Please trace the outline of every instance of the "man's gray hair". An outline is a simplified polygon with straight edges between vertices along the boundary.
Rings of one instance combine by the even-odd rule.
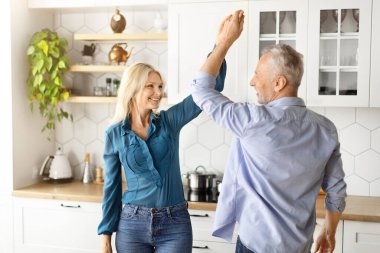
[[[264,49],[263,54],[270,53],[270,58],[269,63],[272,64],[274,71],[274,75],[284,75],[287,79],[288,83],[298,89],[299,85],[300,85],[304,70],[303,58],[302,54],[298,52],[290,46],[285,44],[275,44],[277,45],[270,46]]]

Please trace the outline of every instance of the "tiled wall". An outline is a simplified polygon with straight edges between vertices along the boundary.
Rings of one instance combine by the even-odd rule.
[[[348,195],[380,196],[380,109],[360,108],[315,108],[313,110],[330,118],[336,125],[339,131],[344,168],[348,187]],[[57,146],[62,146],[64,151],[68,156],[71,164],[74,169],[76,177],[80,177],[85,153],[89,152],[92,157],[93,165],[102,166],[103,133],[114,110],[114,104],[66,104],[65,108],[73,113],[74,123],[65,121],[57,126],[56,135]],[[184,127],[181,133],[180,150],[181,169],[183,173],[194,169],[198,165],[204,165],[211,171],[218,173],[223,173],[228,153],[231,137],[229,133],[215,125],[204,113]],[[62,12],[55,15],[55,29],[61,35],[69,39],[69,56],[72,64],[81,62],[81,52],[84,43],[71,41],[73,33],[110,33],[109,20],[113,14],[113,10],[106,12]],[[167,77],[167,44],[163,42],[134,42],[129,45],[135,47],[132,57],[128,62],[143,61],[156,65]],[[69,85],[76,91],[86,94],[90,94],[95,83],[99,85],[104,85],[106,77],[119,77],[114,74],[71,74],[66,78]],[[154,11],[135,11],[121,10],[127,20],[127,26],[126,31],[152,31],[153,20],[156,14]],[[108,52],[112,45],[99,43],[96,58],[96,62],[106,62]],[[165,19],[167,15],[166,11],[159,11]]]

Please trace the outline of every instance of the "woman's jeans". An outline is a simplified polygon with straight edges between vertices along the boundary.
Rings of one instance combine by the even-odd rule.
[[[187,208],[187,203],[184,203],[176,205],[162,208],[147,208],[126,204],[122,210],[118,230],[116,233],[116,249],[118,253],[150,253],[154,252],[159,253],[191,253],[192,249],[192,229],[189,214]]]
[[[254,253],[254,252],[250,250],[242,244],[242,243],[239,237],[238,237],[236,245],[235,253]]]

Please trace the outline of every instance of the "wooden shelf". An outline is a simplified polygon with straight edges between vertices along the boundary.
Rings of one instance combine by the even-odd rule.
[[[111,97],[101,96],[70,96],[67,102],[72,103],[116,103],[116,97],[110,96]]]
[[[71,65],[69,71],[74,72],[123,72],[127,65]]]
[[[168,37],[168,36],[167,32],[163,32],[159,33],[124,33],[102,34],[74,34],[74,40],[87,41],[107,42],[114,41],[167,41]]]
[[[113,96],[108,97],[106,96],[79,96],[71,95],[67,101],[69,103],[116,103],[117,97]],[[166,97],[161,99],[161,106],[165,106],[168,105],[168,101]]]

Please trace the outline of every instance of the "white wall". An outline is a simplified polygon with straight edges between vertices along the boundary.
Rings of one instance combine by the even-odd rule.
[[[10,15],[10,4],[11,0],[0,1],[0,25],[3,37],[0,41],[1,48],[7,50],[2,50],[1,72],[2,84],[2,88],[0,94],[0,108],[2,108],[2,129],[0,132],[0,150],[2,167],[0,170],[0,237],[0,253],[12,252],[12,216],[11,212],[12,208],[11,202],[12,180],[12,114],[11,81],[11,53],[9,49],[11,44]]]
[[[26,52],[29,41],[34,32],[38,31],[43,28],[52,28],[53,24],[53,14],[48,11],[40,11],[28,9],[27,0],[18,0],[16,1],[11,1],[11,10],[12,66],[12,93],[13,133],[13,156],[14,188],[18,188],[24,186],[29,185],[37,181],[38,177],[32,178],[33,172],[36,172],[42,164],[44,157],[54,151],[54,143],[47,141],[46,135],[40,132],[44,122],[39,115],[38,109],[32,114],[30,110],[29,103],[27,97],[28,91],[26,83],[28,72],[28,68]]]

